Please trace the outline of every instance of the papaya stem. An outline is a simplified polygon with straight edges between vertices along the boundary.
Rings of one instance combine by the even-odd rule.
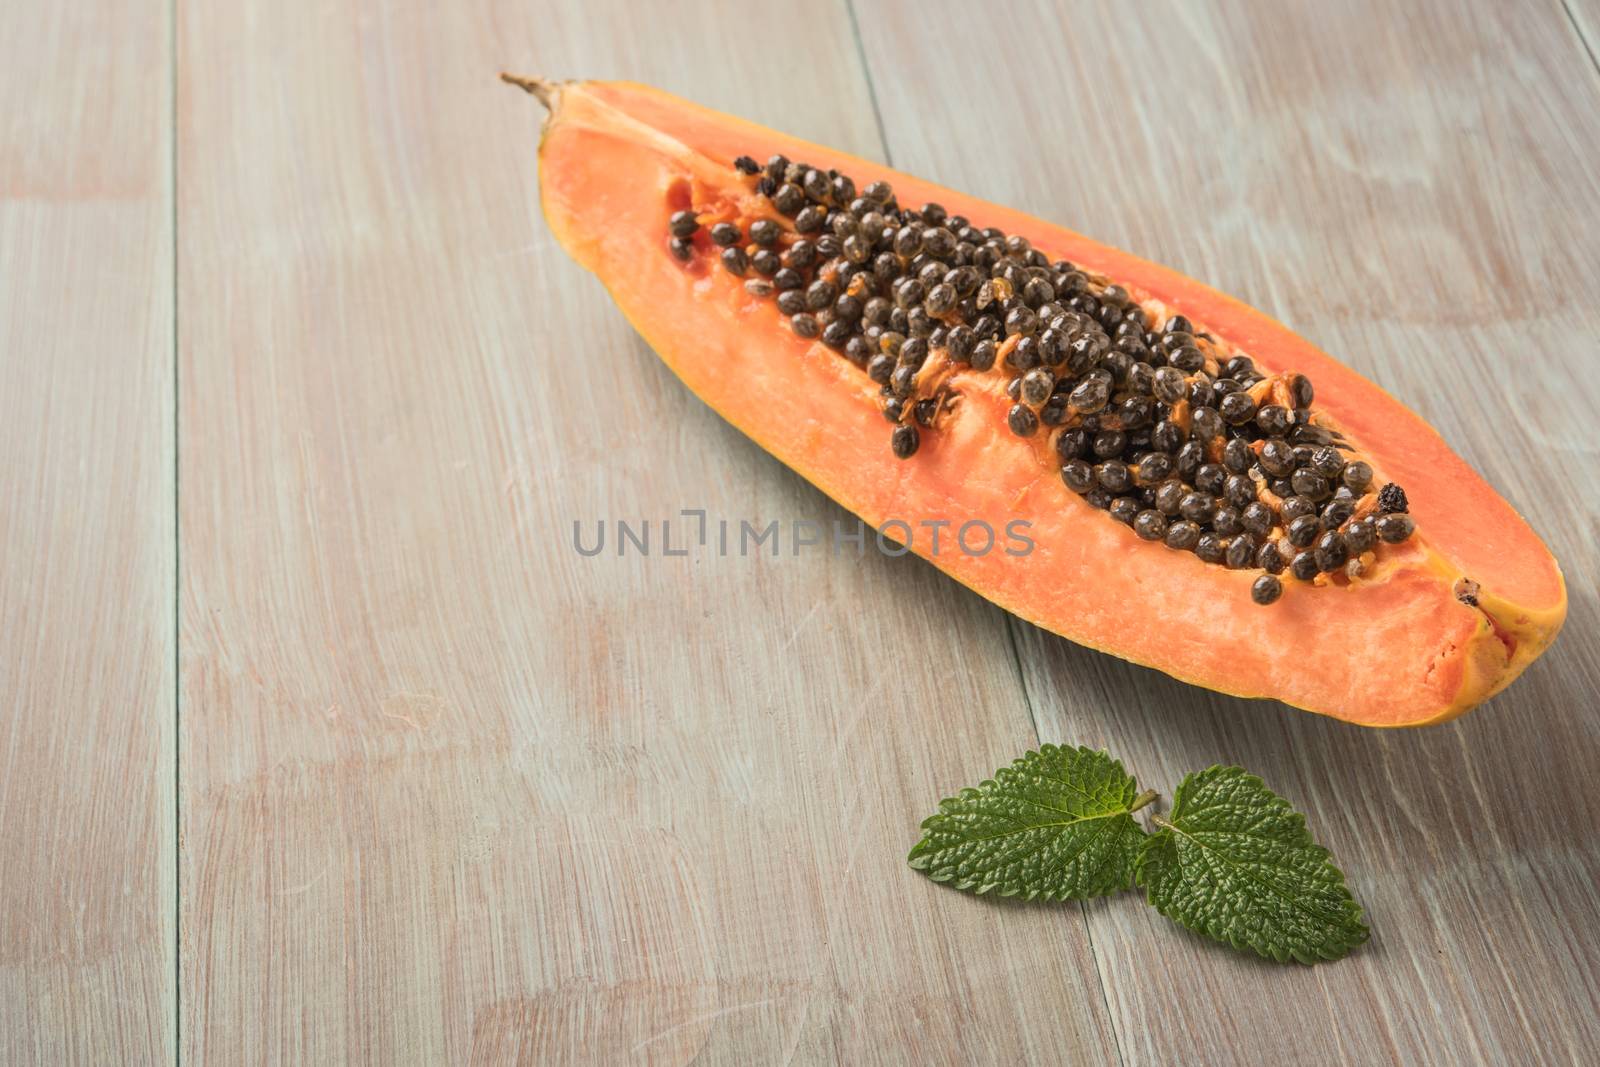
[[[1139,794],[1132,803],[1129,809],[1130,814],[1144,808],[1158,799],[1159,794],[1156,790],[1150,789]]]
[[[505,72],[501,72],[500,78],[504,82],[516,86],[533,95],[548,109],[552,109],[557,86],[551,81],[536,77],[525,77]]]

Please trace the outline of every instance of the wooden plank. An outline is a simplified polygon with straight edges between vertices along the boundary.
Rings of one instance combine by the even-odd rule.
[[[150,1064],[170,1061],[173,1047],[174,727],[172,364],[168,22],[162,12],[93,0],[84,4],[7,4],[0,24],[0,337],[0,677],[0,1061],[9,1064]]]
[[[871,155],[878,136],[845,15],[739,5],[418,6],[383,11],[257,0],[185,6],[180,21],[181,378],[183,1050],[195,1062],[882,1062],[920,1051],[925,1060],[1109,1062],[1115,1052],[1080,912],[984,904],[927,884],[902,859],[935,799],[1011,758],[1034,739],[1001,615],[913,560],[810,552],[773,558],[577,555],[572,522],[676,519],[685,507],[758,524],[847,517],[690,398],[626,326],[597,282],[567,261],[534,211],[536,105],[494,81],[500,66],[559,76],[636,77]],[[807,80],[785,80],[773,55],[796,41],[807,47]]]
[[[1600,4],[1595,0],[1559,0],[1561,11],[1572,23],[1579,45],[1583,50],[1600,77]]]
[[[1600,327],[1600,245],[1580,239],[1596,218],[1600,103],[1594,73],[1559,8],[1369,6],[1181,4],[1157,10],[1105,3],[972,20],[967,4],[861,4],[861,30],[893,154],[899,167],[1058,220],[1235,292],[1321,343],[1412,404],[1526,513],[1562,562],[1573,600],[1566,634],[1513,688],[1457,725],[1381,734],[1193,689],[1026,627],[1020,651],[1045,738],[1106,746],[1167,795],[1186,771],[1241,761],[1297,802],[1347,869],[1376,931],[1373,943],[1347,962],[1310,969],[1264,965],[1184,934],[1130,899],[1090,908],[1094,943],[1127,1062],[1572,1062],[1589,1058],[1600,1036],[1600,787],[1593,775],[1600,751],[1590,700],[1600,685],[1595,449],[1565,428],[1590,425],[1597,405],[1593,343]]]

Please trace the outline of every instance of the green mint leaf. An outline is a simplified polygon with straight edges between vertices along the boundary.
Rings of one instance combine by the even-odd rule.
[[[1303,816],[1254,776],[1237,767],[1216,767],[1188,776],[1176,791],[1170,816],[1152,820],[1163,829],[1146,837],[1137,859],[1137,875],[1150,903],[1166,916],[1192,931],[1281,962],[1292,958],[1306,964],[1340,958],[1367,939],[1369,931],[1339,869],[1306,830]]]
[[[909,853],[908,863],[934,880],[980,894],[996,892],[1003,896],[1053,900],[1083,899],[1125,889],[1132,884],[1133,866],[1143,832],[1131,814],[1155,795],[1138,796],[1136,784],[1119,762],[1102,752],[1045,745],[995,773],[994,778],[940,802],[940,811],[923,822],[924,836]]]

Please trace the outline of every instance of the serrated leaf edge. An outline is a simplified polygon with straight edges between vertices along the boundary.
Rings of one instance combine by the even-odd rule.
[[[957,881],[954,875],[942,875],[928,871],[927,857],[915,856],[915,847],[910,865],[936,883],[982,896],[992,893],[1008,899],[1020,899],[1026,901],[1044,900],[1054,902],[1089,899],[1124,891],[1132,887],[1134,883],[1132,864],[1130,868],[1128,882],[1102,893],[1085,896],[1045,889],[1033,889],[1023,892],[1009,889],[1000,882],[979,883],[975,880]],[[1127,812],[1115,812],[1074,821],[1079,822],[1126,817],[1137,831],[1144,832]],[[1098,830],[1090,842],[1072,854],[1074,859],[1088,850],[1089,846],[1099,841],[1102,830]]]
[[[937,811],[919,823],[919,830],[928,831],[937,818],[947,813],[947,806],[972,797],[981,797],[985,788],[1001,786],[1000,775],[1023,769],[1036,757],[1042,758],[1062,754],[1105,757],[1128,782],[1132,796],[1124,810],[1079,818],[1061,825],[1066,826],[1101,819],[1110,820],[1124,816],[1142,839],[1149,836],[1131,813],[1140,796],[1137,780],[1126,769],[1121,761],[1104,749],[1091,749],[1084,745],[1066,746],[1044,743],[1037,749],[1028,750],[975,786],[964,787],[956,795],[939,800]],[[974,880],[959,883],[952,874],[943,876],[928,871],[929,859],[924,853],[932,849],[925,833],[913,846],[907,856],[907,864],[936,883],[982,896],[992,893],[1007,899],[1059,902],[1094,898],[1128,890],[1136,884],[1137,852],[1126,883],[1104,893],[1086,897],[1044,889],[1035,889],[1024,892],[1014,891],[997,882],[980,885]],[[1063,778],[1048,776],[1090,801],[1096,799],[1076,783]],[[1086,845],[1073,853],[1074,857],[1088,850]],[[1099,841],[1098,832],[1089,844]]]
[[[1314,840],[1306,826],[1304,815],[1260,778],[1237,765],[1214,765],[1207,769],[1187,775],[1174,792],[1174,803],[1162,829],[1145,835],[1135,858],[1133,875],[1135,884],[1145,887],[1146,902],[1175,924],[1220,943],[1228,944],[1235,949],[1283,962],[1292,959],[1305,965],[1340,959],[1370,938],[1370,928],[1365,921],[1363,909],[1348,887],[1346,876],[1340,867],[1332,861],[1332,853]],[[1221,935],[1211,928],[1191,926],[1152,899],[1153,889],[1143,880],[1148,856],[1180,832],[1199,847],[1215,854],[1232,868],[1239,869],[1235,864],[1174,824],[1185,815],[1181,810],[1190,782],[1199,784],[1221,774],[1235,771],[1246,784],[1257,786],[1288,808],[1294,825],[1311,839],[1311,845],[1329,865],[1337,877],[1336,884],[1348,894],[1346,920],[1353,921],[1359,935],[1340,942],[1342,950],[1332,955],[1320,952],[1310,959],[1306,953],[1288,949],[1264,953],[1249,943],[1232,936]],[[1284,899],[1281,892],[1240,869],[1241,874]]]

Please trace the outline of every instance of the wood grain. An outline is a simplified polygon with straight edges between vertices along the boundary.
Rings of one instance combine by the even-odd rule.
[[[174,1034],[173,480],[169,89],[165,20],[161,13],[93,0],[82,4],[0,6],[0,480],[0,786],[0,1064],[154,1064],[170,1060]]]
[[[1596,71],[1596,75],[1600,77],[1600,4],[1595,0],[1560,0],[1562,9],[1573,26],[1573,32],[1578,36],[1580,45]]]
[[[1118,902],[1090,909],[1096,952],[1125,1062],[1586,1062],[1600,1039],[1600,790],[1594,695],[1600,688],[1596,447],[1583,441],[1599,401],[1594,340],[1600,328],[1600,244],[1585,238],[1599,212],[1600,82],[1563,13],[1476,3],[1471,14],[1412,6],[1181,4],[1138,10],[1110,3],[1009,9],[1006,20],[969,20],[961,3],[861,5],[863,43],[897,166],[1073,226],[1236,293],[1337,353],[1420,411],[1529,518],[1564,565],[1572,614],[1557,646],[1507,692],[1456,725],[1381,734],[1193,689],[1021,625],[1021,657],[1044,738],[1107,746],[1167,796],[1185,772],[1218,762],[1246,764],[1294,800],[1348,871],[1376,931],[1372,945],[1341,965],[1295,970],[1260,964],[1173,931],[1154,912]]]
[[[182,702],[182,1041],[187,1062],[903,1062],[1111,1062],[1116,1053],[1081,911],[999,906],[935,888],[906,869],[903,857],[935,799],[1006,761],[1034,740],[1002,615],[913,560],[851,555],[579,557],[572,522],[679,519],[680,508],[757,524],[847,517],[688,396],[628,328],[595,280],[567,261],[534,211],[536,105],[494,81],[498,69],[641,79],[872,155],[877,132],[846,15],[744,5],[335,5],[260,1],[183,7],[179,31]],[[780,76],[769,58],[779,44],[825,93]]]
[[[848,5],[269,3],[179,5],[174,58],[164,14],[95,1],[0,8],[0,648],[0,1063],[213,1063],[1587,1062],[1600,1039],[1600,737],[1591,708],[1600,684],[1600,481],[1591,444],[1600,300],[1600,92],[1594,0],[1542,5],[1009,5],[995,18],[953,1]],[[1384,735],[1195,690],[1019,624],[914,560],[829,553],[661,556],[661,521],[701,507],[713,520],[848,522],[848,517],[689,397],[554,242],[535,211],[534,105],[493,81],[500,69],[642,81],[1064,222],[1236,292],[1339,354],[1422,412],[1530,518],[1563,563],[1573,600],[1566,634],[1520,683],[1459,724]],[[935,888],[904,869],[903,855],[933,799],[985,774],[1042,738],[1107,746],[1168,796],[1186,770],[1245,763],[1304,808],[1369,909],[1375,940],[1344,964],[1305,969],[1259,965],[1174,930],[1130,898],[1079,908],[1012,906]],[[652,521],[653,555],[577,554],[572,523]]]

